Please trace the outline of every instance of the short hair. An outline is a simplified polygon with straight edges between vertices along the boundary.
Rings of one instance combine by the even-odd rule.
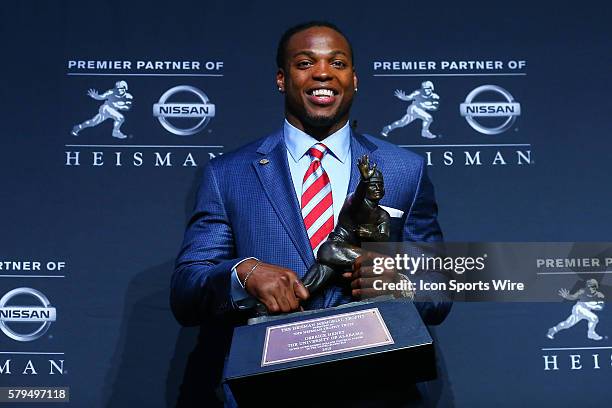
[[[287,44],[292,36],[298,33],[313,27],[326,27],[335,31],[344,37],[348,44],[351,55],[351,64],[354,64],[353,49],[348,37],[334,24],[326,21],[308,21],[310,22],[301,23],[291,27],[286,30],[281,37],[278,44],[276,58],[277,68],[283,68],[287,58],[286,51]]]

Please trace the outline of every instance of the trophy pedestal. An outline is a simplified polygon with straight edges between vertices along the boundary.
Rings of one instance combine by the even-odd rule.
[[[258,323],[237,327],[234,332],[224,378],[240,406],[280,404],[290,406],[307,397],[315,407],[317,401],[343,400],[351,394],[358,399],[360,393],[369,399],[377,395],[383,397],[388,393],[396,393],[403,388],[410,388],[412,383],[434,379],[436,375],[433,341],[412,302],[401,300],[379,300],[381,301],[356,302],[334,308],[290,314],[285,316],[255,319]]]

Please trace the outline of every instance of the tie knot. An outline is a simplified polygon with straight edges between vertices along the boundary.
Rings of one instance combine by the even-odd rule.
[[[313,159],[321,161],[324,156],[327,152],[328,151],[327,147],[323,144],[321,143],[317,143],[309,149],[308,153]]]

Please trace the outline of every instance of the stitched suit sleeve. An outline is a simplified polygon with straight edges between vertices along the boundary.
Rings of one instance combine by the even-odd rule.
[[[437,220],[438,211],[433,186],[427,174],[425,161],[421,161],[420,174],[415,196],[406,219],[404,230],[404,241],[421,242],[442,242],[443,236]],[[417,291],[415,295],[415,305],[425,323],[431,325],[440,324],[448,314],[452,305],[450,295],[445,291]],[[416,274],[415,279],[430,282],[448,282],[448,276],[442,272],[432,271],[425,271]]]
[[[231,298],[231,268],[240,261],[235,255],[233,232],[226,212],[213,161],[204,168],[193,214],[187,226],[181,250],[178,256],[172,278],[170,300],[172,310],[178,322],[186,326],[199,325],[205,316],[217,316],[226,314],[233,310]]]

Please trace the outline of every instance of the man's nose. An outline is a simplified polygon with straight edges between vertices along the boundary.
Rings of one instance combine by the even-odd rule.
[[[321,81],[327,81],[333,78],[331,67],[324,61],[319,61],[314,67],[312,73],[313,79]]]

